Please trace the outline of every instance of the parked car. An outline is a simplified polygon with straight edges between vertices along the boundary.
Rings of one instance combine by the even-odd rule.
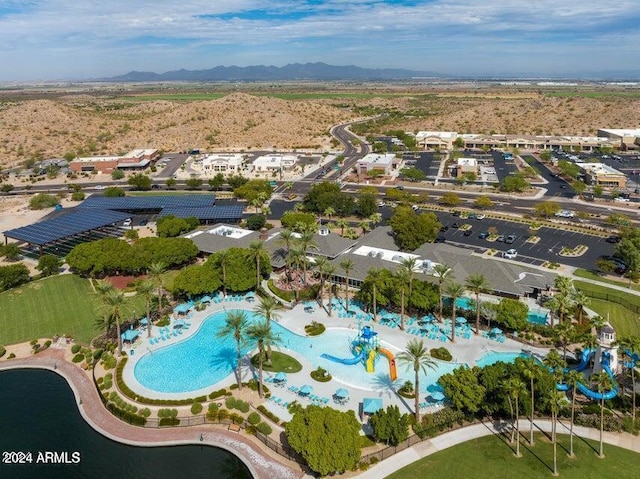
[[[478,236],[479,239],[485,239],[489,237],[490,236],[488,232],[481,232]]]
[[[434,242],[437,243],[442,243],[446,242],[446,238],[444,236],[438,235]]]
[[[517,238],[516,235],[509,235],[505,238],[504,242],[507,244],[513,244]]]
[[[606,237],[606,242],[614,244],[617,243],[619,243],[621,239],[619,236],[612,235],[607,238]]]
[[[622,202],[627,203],[631,200],[628,198],[627,198],[619,196],[619,197],[614,198],[614,201],[617,202]]]
[[[473,232],[472,229],[468,229],[464,231],[463,235],[467,237],[471,236]]]
[[[418,205],[414,205],[416,204],[412,205],[412,210],[414,211],[418,211],[420,210],[420,206]]]
[[[496,239],[497,242],[505,242],[505,238],[506,239],[504,235],[499,235]]]
[[[461,226],[460,225],[458,222],[455,222],[452,224],[452,228],[457,229]]]
[[[383,201],[379,201],[378,203],[378,207],[383,207],[385,206],[385,202]]]
[[[127,227],[131,226],[132,222],[132,219],[130,218],[124,219],[123,226]]]
[[[441,225],[440,232],[444,232],[448,231],[449,227],[448,225],[443,225],[442,227]]]
[[[484,218],[487,217],[483,214],[478,214],[474,217],[478,220],[486,219]]]
[[[507,259],[514,259],[517,255],[517,250],[513,249],[506,250],[508,251],[503,252],[502,256]]]
[[[459,217],[461,214],[461,212],[456,210],[452,212],[452,215],[455,217]]]

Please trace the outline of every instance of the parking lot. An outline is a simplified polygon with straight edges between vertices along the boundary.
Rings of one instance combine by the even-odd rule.
[[[433,152],[412,152],[410,153],[404,153],[403,158],[405,161],[405,167],[414,167],[426,174],[428,180],[434,181],[438,174],[441,160],[434,157],[435,153]]]

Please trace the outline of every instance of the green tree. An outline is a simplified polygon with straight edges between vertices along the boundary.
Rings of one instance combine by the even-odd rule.
[[[304,198],[302,203],[305,211],[319,213],[323,213],[327,208],[332,207],[339,216],[348,216],[355,210],[355,199],[346,193],[341,191],[340,186],[333,182],[323,182],[318,184],[314,184],[311,189]]]
[[[104,279],[103,279],[92,282],[95,294],[98,296],[102,304],[103,314],[103,318],[102,325],[105,329],[105,333],[108,334],[111,327],[111,323],[110,318],[108,314],[108,307],[107,298],[115,289],[114,284]]]
[[[599,198],[603,196],[604,190],[603,186],[599,185],[597,185],[593,187],[593,193],[596,198]]]
[[[210,293],[218,289],[221,285],[221,280],[218,271],[208,263],[203,265],[196,264],[185,267],[178,273],[174,279],[172,292],[176,295],[189,297],[198,296]]]
[[[349,274],[353,269],[355,265],[353,261],[349,259],[345,259],[340,262],[340,268],[344,271],[345,275],[345,294],[346,310],[348,314],[350,309],[349,300],[349,279],[350,281]]]
[[[56,206],[59,202],[59,198],[56,196],[42,193],[38,193],[32,197],[29,201],[29,208],[35,210],[50,208]]]
[[[314,214],[302,212],[292,211],[287,211],[282,215],[281,219],[281,223],[283,227],[297,232],[304,225],[311,225],[315,227],[317,223],[316,218]]]
[[[379,268],[371,268],[368,272],[365,281],[369,280],[371,282],[373,295],[373,321],[376,322],[377,320],[377,292],[379,284],[383,270]]]
[[[395,279],[399,284],[398,286],[401,293],[400,310],[400,329],[404,330],[405,311],[406,297],[406,289],[410,281],[412,281],[412,273],[409,272],[408,268],[401,267],[397,269],[394,275]]]
[[[410,339],[403,351],[397,355],[398,361],[406,365],[407,369],[412,368],[414,372],[415,397],[414,404],[415,417],[416,423],[420,423],[420,408],[419,410],[420,395],[419,378],[420,372],[427,373],[427,369],[436,370],[436,364],[429,354],[428,350],[423,341],[419,339]]]
[[[118,350],[119,355],[122,355],[122,347],[121,328],[120,328],[123,311],[125,304],[125,299],[123,291],[113,289],[106,297],[105,300],[107,305],[108,313],[116,327]]]
[[[516,330],[521,330],[525,328],[527,324],[528,307],[520,301],[508,298],[502,298],[497,306],[497,310],[496,321],[509,328]]]
[[[221,173],[217,173],[214,177],[208,180],[208,185],[213,189],[217,191],[218,190],[224,185],[225,181],[224,175]]]
[[[237,382],[239,390],[242,390],[242,375],[241,368],[242,346],[246,343],[249,323],[246,313],[240,310],[234,310],[232,311],[228,311],[225,316],[225,322],[223,328],[219,330],[216,336],[219,338],[223,338],[232,337],[236,343],[237,351],[236,374]]]
[[[378,204],[377,194],[366,192],[361,192],[358,196],[357,207],[357,213],[359,217],[363,218],[367,218],[373,214],[377,212]]]
[[[149,277],[147,279],[140,281],[136,284],[136,293],[144,299],[145,303],[147,323],[147,333],[148,338],[151,338],[151,331],[152,327],[150,311],[151,301],[154,295],[155,290],[155,286],[153,282]]]
[[[412,257],[403,258],[400,262],[402,268],[406,271],[407,275],[407,281],[409,288],[408,298],[409,298],[407,310],[410,308],[410,303],[413,293],[413,284],[415,271],[418,265],[418,261],[417,258],[412,256]],[[404,329],[404,327],[401,328]]]
[[[169,190],[175,189],[175,188],[177,184],[177,180],[174,178],[171,177],[165,180],[165,184]]]
[[[273,345],[279,344],[281,340],[280,337],[274,334],[270,323],[265,320],[253,323],[247,329],[247,336],[258,343],[258,362],[259,366],[258,387],[259,396],[264,398],[263,387],[263,360],[270,360],[266,356],[266,350],[270,348]]]
[[[561,403],[563,399],[562,395],[557,391],[553,390],[550,394],[550,407],[552,415],[552,432],[553,454],[553,475],[558,476],[557,457],[557,433],[556,435],[557,427],[557,420],[560,409]]]
[[[563,175],[572,179],[576,179],[580,173],[580,167],[574,163],[566,160],[560,160],[558,163],[558,167]]]
[[[124,189],[117,187],[107,187],[103,192],[103,196],[107,198],[112,197],[124,197],[125,193]]]
[[[163,276],[166,269],[166,265],[161,262],[155,262],[151,263],[148,269],[148,273],[151,280],[157,289],[158,307],[158,314],[160,315],[162,311],[163,307]]]
[[[440,377],[438,382],[442,387],[453,408],[471,414],[475,414],[480,410],[485,399],[486,388],[479,383],[478,375],[470,368],[457,368],[451,373],[446,374]]]
[[[408,414],[401,414],[397,405],[388,406],[386,410],[380,410],[373,414],[369,421],[370,426],[372,427],[374,438],[378,441],[384,442],[388,445],[396,446],[408,438],[410,418]]]
[[[500,185],[500,190],[504,192],[522,192],[530,188],[531,185],[527,181],[525,177],[520,173],[518,173],[513,175],[509,175],[503,179]]]
[[[597,389],[600,395],[600,423],[599,446],[599,457],[604,459],[603,442],[604,416],[605,403],[605,392],[613,388],[614,384],[610,376],[605,372],[604,371],[592,375],[591,380],[595,382],[597,386]]]
[[[456,281],[452,281],[447,283],[445,287],[445,295],[451,299],[452,314],[451,319],[451,342],[455,344],[456,314],[457,307],[456,304],[456,300],[462,296],[464,292],[464,286]]]
[[[418,182],[426,180],[426,174],[421,170],[415,167],[407,167],[400,170],[400,176],[408,181],[414,182]]]
[[[587,187],[587,186],[583,181],[579,180],[575,180],[571,182],[571,188],[577,195],[582,196]]]
[[[573,438],[574,436],[573,431],[575,420],[575,411],[577,391],[579,385],[584,383],[584,375],[576,370],[569,370],[565,376],[565,380],[567,384],[571,387],[571,412],[570,435],[570,448],[568,453],[569,457],[574,457]]]
[[[476,207],[483,210],[486,209],[492,208],[494,204],[493,200],[487,196],[478,196],[474,202],[475,207]]]
[[[124,178],[125,177],[125,173],[121,170],[116,169],[111,173],[112,180],[119,180]]]
[[[462,201],[460,197],[457,193],[451,192],[445,192],[442,196],[440,202],[442,204],[453,207],[458,206],[461,202]]]
[[[29,273],[29,269],[22,263],[0,267],[0,291],[5,291],[25,283],[29,281],[30,278]]]
[[[285,432],[289,445],[305,459],[310,469],[323,476],[340,473],[356,468],[361,456],[360,439],[361,425],[352,410],[343,412],[330,408],[311,405],[295,413],[292,419],[285,425]]]
[[[507,380],[504,385],[505,390],[509,398],[514,400],[515,404],[514,419],[514,425],[516,436],[516,457],[521,457],[520,448],[519,416],[519,398],[526,392],[526,388],[523,382],[518,377],[512,377]]]
[[[443,288],[444,282],[448,275],[452,273],[452,269],[447,264],[443,263],[436,263],[433,268],[433,275],[438,279],[439,299],[439,317],[442,322],[443,320],[443,302],[442,300],[443,296]]]
[[[199,178],[190,178],[185,181],[185,183],[186,189],[191,190],[199,190],[203,184],[203,180]]]
[[[260,287],[261,270],[260,263],[262,259],[266,256],[268,261],[268,254],[266,250],[262,241],[254,241],[249,244],[248,251],[248,257],[253,261],[255,265],[256,277],[256,289]]]
[[[40,257],[36,269],[40,271],[43,277],[59,274],[59,270],[62,265],[62,261],[55,255],[51,254],[45,254]]]
[[[548,218],[554,215],[560,211],[561,207],[559,203],[554,201],[545,201],[534,205],[534,214],[539,217]]]
[[[534,358],[529,357],[525,361],[522,372],[526,379],[530,381],[531,410],[530,411],[530,437],[529,441],[532,446],[534,445],[533,420],[535,409],[535,396],[534,381],[540,377],[542,372],[539,364]]]
[[[283,310],[283,306],[278,300],[271,296],[265,296],[260,298],[260,303],[253,309],[256,313],[265,318],[268,325],[270,325],[272,319],[277,321],[281,318],[277,311]],[[271,345],[267,343],[267,350],[266,355],[267,364],[270,364],[272,355]]]
[[[480,330],[480,303],[479,296],[481,292],[488,290],[489,286],[489,283],[485,276],[480,273],[472,273],[466,278],[465,285],[466,289],[470,291],[475,294],[476,310],[476,315],[475,334],[478,335]]]
[[[21,250],[19,246],[15,243],[9,243],[0,249],[0,255],[5,257],[8,261],[14,261],[18,260],[21,254]]]
[[[395,236],[393,241],[403,250],[408,251],[412,251],[416,249],[426,242],[433,241],[437,236],[441,225],[434,213],[422,213],[418,214],[409,207],[402,206],[398,207],[388,222]]]
[[[152,180],[148,175],[140,174],[135,174],[130,177],[127,181],[130,186],[135,190],[143,191],[147,191],[151,189],[152,184]]]

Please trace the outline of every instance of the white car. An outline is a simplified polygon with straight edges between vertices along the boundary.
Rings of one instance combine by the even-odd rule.
[[[102,185],[96,185],[95,184],[94,189],[99,190],[105,189],[106,188]]]
[[[481,220],[485,218],[486,216],[483,214],[477,214],[476,217],[477,220]]]
[[[614,197],[614,201],[619,202],[623,202],[628,203],[630,201],[629,198],[620,197],[616,197],[615,199]]]
[[[127,227],[131,226],[132,222],[131,218],[128,218],[124,220],[123,225],[123,226]]]
[[[385,202],[383,201],[379,201],[378,203],[378,207],[383,207],[385,206]]]
[[[412,204],[412,208],[414,211],[418,211],[420,208],[420,206],[414,204],[413,206]]]
[[[517,255],[517,251],[514,249],[510,249],[504,252],[503,253],[503,257],[507,259],[514,259]]]

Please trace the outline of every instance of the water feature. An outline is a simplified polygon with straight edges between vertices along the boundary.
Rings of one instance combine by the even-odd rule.
[[[11,464],[0,463],[0,477],[15,479],[67,478],[92,479],[134,478],[139,479],[173,479],[177,477],[188,479],[208,479],[212,477],[228,479],[251,478],[249,471],[239,459],[227,451],[209,446],[135,447],[117,443],[99,434],[86,423],[78,411],[73,394],[65,380],[53,372],[41,370],[15,370],[0,372],[0,422],[2,429],[0,436],[0,451],[31,452],[34,461],[30,464]],[[68,453],[70,460],[73,452],[79,452],[80,461],[76,464],[36,464],[37,452],[48,452]]]
[[[519,357],[525,358],[529,357],[527,354],[519,352],[506,352],[490,351],[474,362],[479,367],[483,367],[494,364],[498,362],[513,363]]]
[[[548,316],[548,312],[540,310],[541,311],[533,311],[529,310],[527,317],[527,321],[534,324],[542,325],[546,325]]]

